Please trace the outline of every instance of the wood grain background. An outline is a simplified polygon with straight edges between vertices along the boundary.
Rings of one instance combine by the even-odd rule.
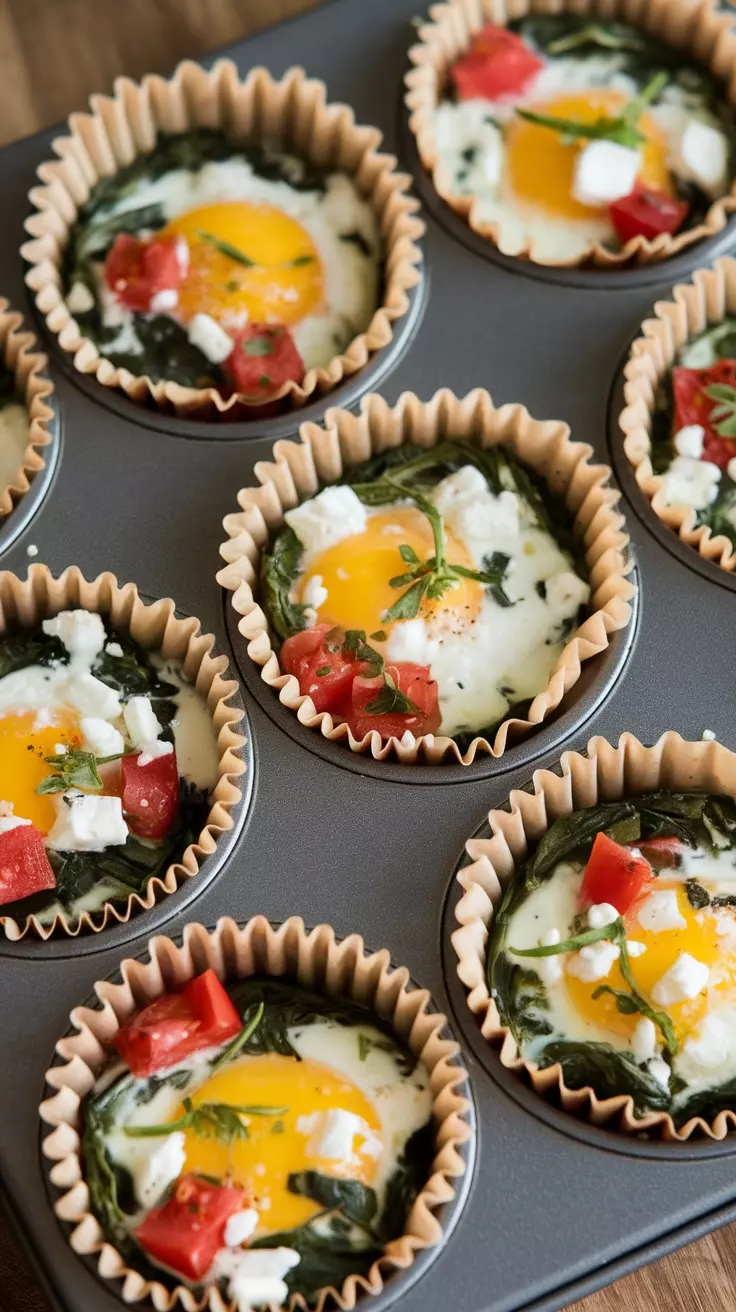
[[[27,0],[0,0],[0,146],[65,118],[73,110],[83,108],[90,92],[109,90],[114,77],[122,73],[136,78],[147,72],[168,72],[182,57],[195,57],[299,12],[315,7],[317,0]],[[575,1305],[574,1312],[736,1312],[736,1224]],[[5,1222],[0,1215],[0,1312],[48,1312],[32,1275]],[[417,12],[427,6],[418,0]]]

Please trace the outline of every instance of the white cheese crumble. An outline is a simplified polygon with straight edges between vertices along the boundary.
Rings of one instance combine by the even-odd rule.
[[[4,815],[0,816],[0,834],[7,832],[21,826],[29,826],[32,822],[28,819],[23,818],[10,814],[12,815]]]
[[[346,538],[364,532],[367,520],[366,509],[353,490],[346,486],[329,486],[309,501],[285,513],[285,521],[298,537],[303,546],[306,560],[323,552]]]
[[[103,851],[107,846],[124,845],[128,837],[128,829],[123,816],[121,798],[114,796],[96,796],[73,791],[60,795],[55,795],[56,819],[46,841],[51,849],[65,851]]]
[[[136,749],[147,748],[149,744],[154,743],[161,733],[161,726],[148,699],[143,696],[133,696],[125,705],[123,709],[123,715],[125,723],[132,745]]]
[[[701,425],[693,424],[681,428],[674,436],[674,445],[678,455],[695,459],[701,459],[704,447],[705,430]]]
[[[619,918],[619,913],[616,907],[609,903],[605,902],[600,904],[594,904],[589,908],[587,916],[589,929],[598,929],[614,922]]]
[[[228,1279],[230,1297],[236,1301],[239,1312],[251,1312],[265,1304],[278,1306],[285,1301],[288,1295],[288,1288],[283,1276],[300,1262],[300,1255],[296,1250],[281,1247],[272,1249],[223,1249],[217,1254],[213,1268],[214,1276]]]
[[[99,757],[122,754],[125,746],[124,739],[121,733],[105,719],[93,717],[83,717],[80,722],[80,726],[84,739],[84,748]]]
[[[553,956],[537,958],[535,965],[537,972],[544,983],[548,985],[556,983],[563,977],[563,964],[562,953]],[[554,927],[544,931],[539,941],[541,947],[555,946],[561,942],[561,936],[558,928]]]
[[[175,1131],[170,1134],[148,1154],[141,1159],[139,1167],[135,1174],[135,1191],[142,1208],[149,1209],[156,1206],[164,1193],[183,1171],[186,1162],[185,1143],[185,1135],[183,1131]]]
[[[635,940],[630,940],[626,939],[626,948],[628,956],[635,958],[640,956],[647,950],[645,943]]]
[[[630,194],[634,189],[641,162],[640,152],[607,140],[592,140],[577,155],[574,166],[573,197],[581,204],[588,206],[604,206]]]
[[[669,1084],[671,1073],[671,1069],[667,1062],[661,1057],[657,1056],[650,1060],[646,1066],[652,1078],[664,1088],[669,1090]]]
[[[734,482],[736,482],[736,457],[732,457],[728,462],[726,469],[728,477]]]
[[[367,1126],[363,1119],[354,1113],[338,1108],[334,1108],[307,1116],[298,1117],[297,1129],[311,1135],[307,1144],[307,1155],[329,1160],[345,1162],[350,1161],[353,1153],[354,1138],[359,1134],[366,1136]]]
[[[37,545],[33,544],[29,544],[26,549],[28,557],[32,558],[36,557],[39,553],[39,549]]]
[[[667,505],[682,504],[697,510],[704,509],[715,501],[721,476],[721,469],[711,462],[693,459],[685,456],[677,456],[672,462],[663,478],[663,489]]]
[[[151,299],[149,307],[150,312],[156,314],[169,311],[177,307],[179,298],[177,289],[170,289],[159,290]]]
[[[174,746],[171,742],[165,741],[154,741],[156,742],[145,743],[141,749],[137,761],[139,767],[147,765],[154,760],[172,754],[174,750]]]
[[[663,974],[652,989],[652,1000],[660,1006],[667,1007],[695,997],[707,987],[710,973],[708,966],[694,958],[691,954],[682,951],[670,969]]]
[[[716,737],[716,733],[709,729],[704,729],[701,735],[701,739],[705,741],[714,741]]]
[[[124,655],[122,646],[118,643],[114,641],[111,641],[106,644],[105,649],[106,653],[116,658],[120,658]]]
[[[706,1015],[683,1043],[683,1052],[691,1062],[706,1070],[715,1070],[726,1060],[729,1046],[727,1029],[722,1020],[715,1016]]]
[[[630,1040],[632,1052],[637,1062],[644,1063],[655,1057],[657,1048],[657,1031],[654,1022],[647,1017],[641,1017],[634,1028]]]
[[[193,316],[188,326],[187,334],[189,342],[200,350],[211,363],[222,364],[232,353],[235,344],[233,340],[212,317],[204,313],[198,313]]]
[[[305,605],[317,611],[327,601],[328,595],[328,591],[323,585],[323,579],[321,575],[316,574],[307,582],[302,591],[301,598],[301,602]]]
[[[66,685],[66,695],[71,704],[86,717],[113,720],[119,716],[121,709],[118,693],[87,671],[76,674]]]
[[[497,496],[492,493],[482,473],[472,465],[467,465],[442,480],[433,491],[431,499],[441,514],[447,530],[463,543],[476,566],[482,566],[484,558],[496,550],[517,543],[519,536],[519,500],[514,492],[505,489]]]
[[[389,662],[409,662],[428,667],[436,653],[437,645],[435,640],[429,638],[425,619],[417,617],[396,623],[391,630],[386,649],[386,655]]]
[[[545,585],[546,590],[545,594],[547,603],[554,612],[565,618],[575,614],[581,605],[586,604],[590,597],[590,586],[573,571],[563,571],[548,578]]]
[[[72,657],[83,658],[88,664],[103,649],[106,636],[102,618],[96,613],[78,609],[71,611],[63,611],[50,619],[43,621],[42,628],[45,635],[59,638],[62,643]]]
[[[638,923],[646,930],[657,932],[686,928],[686,920],[681,913],[678,906],[677,892],[674,888],[651,892],[638,909],[637,915]]]
[[[232,1215],[228,1220],[225,1227],[224,1238],[226,1246],[234,1248],[238,1247],[251,1237],[258,1225],[259,1219],[259,1212],[253,1208],[247,1208]]]
[[[724,194],[728,184],[729,145],[725,135],[713,126],[691,118],[688,122],[675,148],[673,160],[675,171],[684,179],[694,182],[714,200]]]
[[[593,982],[607,977],[615,960],[620,956],[620,946],[604,940],[593,944],[586,945],[567,959],[567,972],[586,982]]]

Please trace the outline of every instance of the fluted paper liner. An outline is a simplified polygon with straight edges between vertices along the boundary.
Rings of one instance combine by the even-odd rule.
[[[301,425],[299,442],[281,440],[274,444],[274,462],[259,461],[254,468],[261,486],[244,488],[237,494],[241,510],[222,521],[229,538],[219,549],[227,564],[216,579],[233,594],[232,601],[250,658],[261,667],[261,677],[305,725],[318,729],[326,739],[345,742],[352,751],[383,759],[391,755],[408,764],[421,755],[432,764],[448,756],[464,766],[472,763],[479,751],[500,757],[509,743],[538,725],[561,701],[580,676],[582,662],[606,650],[611,633],[629,624],[634,586],[626,577],[631,568],[623,516],[616,510],[621,493],[609,486],[610,468],[590,463],[592,447],[571,440],[569,427],[561,421],[535,421],[522,405],[506,405],[496,410],[488,393],[478,388],[461,399],[445,388],[426,403],[406,392],[392,409],[378,394],[364,398],[359,415],[329,408],[324,426],[309,422]],[[591,613],[567,643],[557,661],[547,687],[532,700],[525,720],[511,716],[498,728],[493,743],[478,735],[463,755],[450,737],[430,735],[384,741],[374,729],[358,742],[346,724],[337,724],[328,712],[316,712],[311,696],[301,694],[296,677],[282,672],[270,637],[268,620],[256,597],[260,555],[272,532],[282,526],[285,511],[318,492],[320,483],[335,483],[347,469],[407,440],[429,448],[449,437],[468,439],[483,448],[502,443],[546,480],[554,493],[563,497],[584,550],[591,588]]]
[[[624,373],[625,407],[618,422],[624,435],[624,452],[634,468],[637,483],[659,518],[677,533],[681,540],[698,551],[701,556],[731,573],[736,567],[736,553],[730,539],[722,534],[714,535],[707,525],[696,526],[696,510],[683,504],[666,504],[665,477],[652,471],[650,438],[657,388],[690,338],[706,330],[729,315],[736,315],[736,259],[725,257],[716,261],[713,268],[696,270],[691,283],[674,286],[672,300],[656,302],[653,317],[643,323],[640,335],[633,344]]]
[[[108,903],[96,910],[83,913],[73,927],[60,913],[51,924],[42,925],[35,915],[21,923],[13,917],[12,904],[0,907],[0,925],[9,939],[17,940],[31,934],[47,940],[53,934],[77,935],[86,931],[99,932],[111,924],[127,922],[135,912],[149,909],[197,874],[202,861],[213,853],[219,836],[233,828],[232,810],[242,798],[239,782],[247,767],[240,752],[246,740],[237,729],[244,713],[228,703],[239,685],[226,677],[228,657],[211,655],[214,637],[202,633],[197,618],[177,618],[173,600],[163,599],[150,604],[142,602],[134,583],[119,585],[113,573],[103,573],[90,582],[73,566],[56,579],[43,564],[31,565],[26,580],[6,571],[0,573],[0,644],[6,632],[40,624],[42,620],[61,611],[76,608],[98,612],[116,628],[128,634],[142,646],[159,652],[165,659],[175,660],[209,709],[216,736],[219,759],[218,780],[210,795],[210,810],[205,825],[195,842],[188,846],[179,861],[170,865],[163,876],[150,879],[144,896],[133,892],[126,902]]]
[[[181,63],[170,81],[150,74],[140,84],[121,77],[114,82],[115,95],[91,97],[92,113],[76,113],[69,118],[70,134],[52,142],[59,159],[42,164],[37,171],[42,184],[29,193],[37,211],[25,223],[31,238],[20,251],[30,266],[25,280],[36,295],[36,304],[63,349],[73,355],[75,367],[107,387],[122,389],[132,401],[188,417],[232,419],[258,410],[237,394],[225,399],[215,388],[196,389],[132,374],[104,359],[92,341],[85,336],[66,305],[60,267],[70,230],[95,183],[153,148],[158,132],[181,133],[202,127],[223,129],[235,142],[263,138],[274,139],[321,168],[348,173],[375,211],[384,248],[382,299],[368,327],[326,366],[310,369],[301,383],[287,381],[268,398],[269,403],[285,396],[292,407],[300,406],[312,395],[322,395],[365,366],[370,356],[392,340],[394,324],[408,311],[408,293],[420,280],[421,249],[415,244],[425,228],[416,215],[418,204],[407,192],[411,177],[397,172],[395,157],[377,152],[382,138],[378,129],[358,126],[347,105],[327,103],[325,83],[307,77],[301,68],[291,68],[278,82],[262,67],[253,68],[242,82],[233,61],[221,59],[208,71],[190,61]]]
[[[0,354],[5,364],[14,375],[19,398],[25,403],[28,419],[28,438],[21,465],[6,486],[0,486],[0,519],[10,514],[15,503],[28,491],[33,478],[46,465],[41,451],[52,441],[49,425],[54,415],[48,401],[54,389],[50,380],[42,375],[47,363],[46,356],[38,352],[36,339],[33,334],[22,330],[23,317],[11,309],[7,300],[0,297]]]
[[[628,265],[640,266],[667,259],[694,243],[719,233],[736,207],[736,178],[727,195],[711,204],[702,223],[676,235],[663,234],[650,241],[641,236],[630,239],[619,252],[612,252],[596,241],[579,256],[566,259],[541,259],[535,255],[531,237],[522,249],[504,250],[497,224],[484,222],[473,197],[452,194],[442,180],[433,114],[442,97],[451,65],[468,50],[472,36],[487,22],[503,25],[529,14],[557,14],[564,8],[558,0],[450,0],[430,7],[430,21],[419,25],[419,41],[409,52],[412,67],[406,76],[406,104],[410,113],[409,122],[423,167],[431,174],[437,194],[478,234],[514,257],[561,267],[588,265],[608,269]],[[736,37],[731,14],[717,13],[711,0],[684,4],[679,0],[576,0],[567,7],[576,14],[627,23],[683,52],[684,57],[697,60],[725,82],[725,98],[736,106]]]
[[[600,1100],[591,1088],[568,1089],[559,1063],[542,1070],[522,1057],[510,1030],[504,1026],[487,984],[486,947],[494,914],[516,870],[555,819],[590,806],[658,789],[697,790],[736,796],[736,754],[714,741],[687,742],[670,730],[652,747],[643,746],[632,733],[623,733],[616,747],[600,736],[589,740],[586,755],[566,751],[561,758],[561,773],[538,769],[533,776],[533,791],[512,790],[508,810],[492,810],[488,816],[492,837],[468,840],[465,848],[470,861],[456,876],[464,891],[454,914],[460,927],[451,935],[458,961],[457,972],[468,993],[468,1006],[480,1023],[482,1036],[499,1051],[502,1064],[530,1083],[539,1096],[559,1102],[563,1109],[594,1124],[635,1134],[647,1131],[666,1140],[685,1140],[698,1133],[720,1141],[736,1127],[736,1112],[720,1111],[711,1124],[695,1116],[678,1130],[669,1113],[651,1111],[637,1117],[631,1095],[623,1094]]]
[[[240,927],[230,918],[222,918],[212,932],[198,924],[187,924],[180,947],[164,936],[151,939],[147,960],[125,959],[121,965],[122,983],[99,982],[94,986],[101,1008],[78,1007],[70,1014],[77,1033],[59,1040],[56,1051],[66,1064],[52,1066],[45,1079],[56,1092],[40,1106],[41,1119],[55,1128],[44,1139],[43,1152],[52,1163],[51,1180],[63,1193],[54,1206],[58,1217],[73,1226],[69,1244],[80,1254],[97,1255],[99,1274],[122,1282],[122,1298],[131,1303],[149,1296],[160,1312],[181,1304],[188,1312],[205,1307],[224,1312],[226,1305],[214,1287],[198,1298],[182,1284],[171,1290],[129,1268],[107,1239],[92,1212],[80,1154],[82,1103],[110,1054],[110,1039],[134,1012],[168,990],[181,988],[193,975],[212,967],[223,982],[260,973],[295,978],[303,987],[361,1002],[387,1020],[429,1071],[435,1129],[435,1154],[429,1178],[410,1209],[404,1235],[388,1244],[366,1277],[351,1274],[339,1289],[322,1289],[315,1308],[319,1312],[333,1299],[342,1309],[351,1309],[360,1295],[379,1292],[390,1273],[410,1267],[417,1252],[441,1243],[442,1227],[435,1211],[454,1198],[456,1183],[467,1169],[462,1149],[472,1134],[466,1116],[470,1104],[462,1091],[467,1074],[456,1062],[460,1045],[442,1036],[446,1016],[432,1011],[429,992],[413,987],[406,967],[393,967],[386,949],[368,955],[358,934],[338,942],[332,929],[324,924],[307,933],[301,918],[291,918],[275,928],[260,915]],[[291,1297],[288,1308],[307,1307],[301,1295]]]

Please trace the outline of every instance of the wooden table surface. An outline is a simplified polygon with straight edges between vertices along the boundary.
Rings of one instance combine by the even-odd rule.
[[[114,77],[123,73],[136,78],[149,71],[168,72],[180,58],[197,56],[282,19],[316,6],[319,0],[124,0],[0,0],[0,145],[42,129],[84,106],[89,93],[108,90]],[[576,1304],[574,1312],[735,1312],[736,1307],[736,1223]],[[23,1256],[0,1215],[0,1312],[49,1312]],[[418,0],[417,12],[427,7]]]

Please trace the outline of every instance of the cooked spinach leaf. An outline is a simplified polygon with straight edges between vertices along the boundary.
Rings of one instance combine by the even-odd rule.
[[[141,348],[137,351],[115,349],[114,343],[120,331],[118,327],[108,328],[102,326],[99,309],[83,314],[77,314],[76,319],[83,332],[94,341],[101,353],[118,368],[126,369],[133,374],[147,374],[153,382],[170,381],[186,387],[202,388],[213,387],[227,391],[224,375],[220,366],[213,364],[189,339],[185,328],[166,315],[133,314],[133,326]]]
[[[40,627],[38,629],[18,631],[4,635],[0,640],[0,678],[31,665],[40,665],[46,667],[68,664],[69,654],[59,638],[46,636]]]
[[[340,1288],[344,1280],[352,1274],[365,1275],[376,1260],[381,1256],[382,1248],[372,1243],[370,1236],[365,1235],[360,1245],[356,1242],[358,1238],[351,1226],[346,1233],[338,1215],[334,1220],[330,1233],[319,1232],[312,1223],[299,1228],[255,1240],[250,1246],[256,1249],[282,1246],[291,1248],[300,1253],[300,1262],[283,1277],[291,1293],[300,1293],[310,1304],[316,1301],[320,1290],[329,1286]]]
[[[92,668],[93,674],[119,693],[124,701],[137,695],[156,699],[173,697],[178,690],[176,685],[161,678],[159,671],[153,662],[149,653],[128,636],[111,630],[108,640],[122,649],[122,655],[112,655],[104,648],[96,658]]]
[[[303,549],[302,545],[294,530],[287,525],[277,535],[269,551],[263,554],[261,569],[261,584],[264,607],[279,638],[285,639],[306,627],[305,613],[307,606],[290,601],[289,596],[292,585],[299,572]]]
[[[581,1042],[559,1039],[546,1044],[537,1060],[542,1070],[558,1061],[562,1065],[566,1085],[574,1089],[590,1085],[600,1099],[623,1093],[630,1094],[638,1111],[667,1109],[670,1103],[670,1092],[661,1085],[625,1051],[618,1051],[608,1044],[589,1041]]]
[[[394,1171],[387,1184],[383,1210],[378,1226],[382,1243],[387,1243],[400,1236],[404,1231],[406,1218],[415,1198],[430,1175],[435,1149],[434,1127],[431,1121],[414,1133],[408,1141]]]
[[[339,1210],[350,1220],[362,1225],[369,1225],[374,1218],[377,1210],[377,1198],[375,1190],[356,1180],[335,1178],[313,1170],[307,1170],[296,1173],[290,1173],[288,1177],[288,1188],[293,1193],[310,1199],[318,1203],[322,1208]],[[407,1217],[404,1211],[403,1220]]]

